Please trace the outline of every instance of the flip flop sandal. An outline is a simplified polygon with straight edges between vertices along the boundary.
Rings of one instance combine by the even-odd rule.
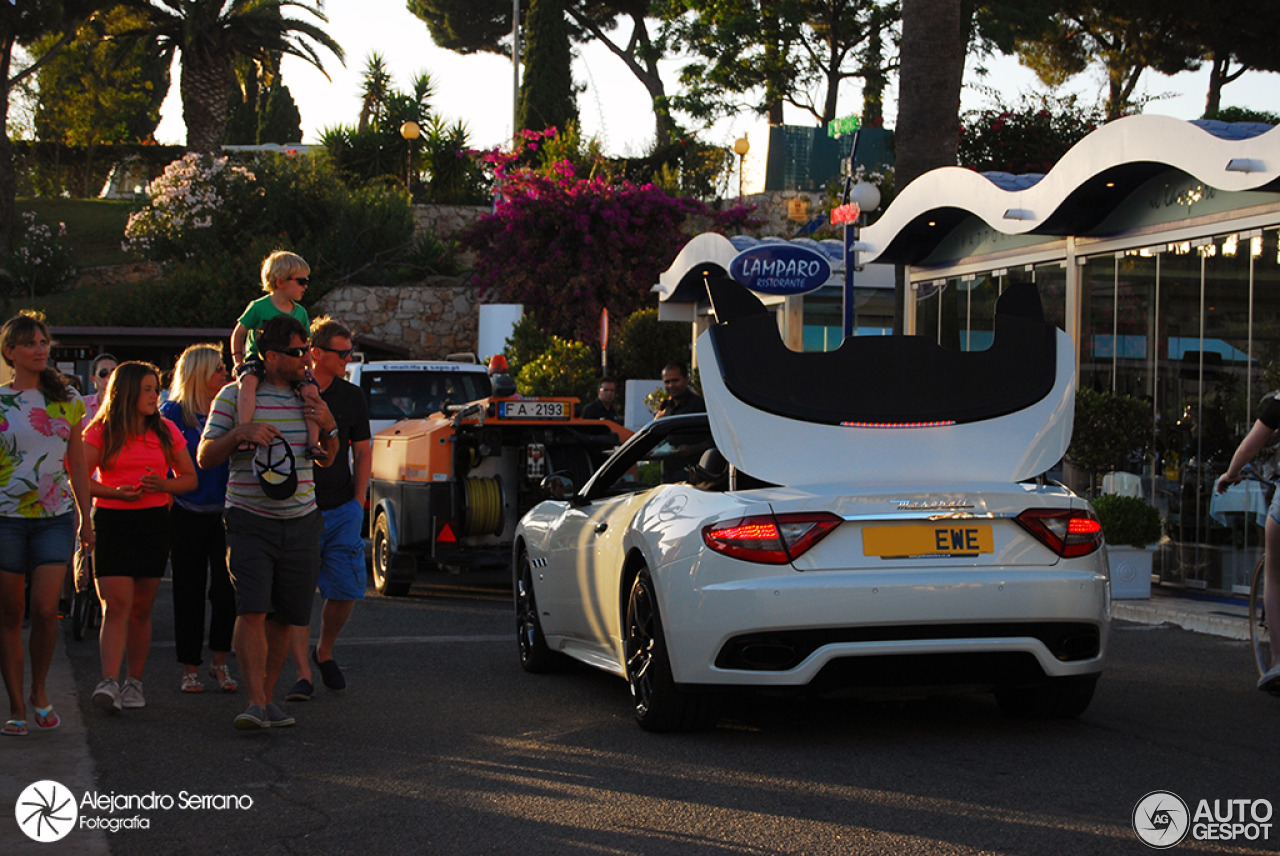
[[[16,737],[29,735],[25,720],[8,720],[0,731],[0,735]]]
[[[34,697],[29,697],[28,701],[35,711],[37,718],[34,722],[35,727],[41,730],[53,730],[59,727],[61,723],[60,718],[54,711],[52,704],[44,708],[37,707]],[[52,718],[52,724],[49,723]]]

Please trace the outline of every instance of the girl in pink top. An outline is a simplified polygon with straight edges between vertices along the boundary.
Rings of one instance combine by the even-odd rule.
[[[168,507],[171,495],[190,492],[197,486],[197,475],[181,431],[159,414],[160,371],[153,364],[128,361],[118,366],[110,379],[101,408],[84,434],[88,464],[93,476],[96,587],[103,613],[100,635],[100,654],[103,678],[94,691],[92,702],[105,711],[145,707],[141,680],[151,640],[151,610],[170,550]],[[127,652],[128,676],[122,687],[117,679]]]

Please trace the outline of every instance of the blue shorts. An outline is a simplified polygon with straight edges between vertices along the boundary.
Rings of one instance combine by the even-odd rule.
[[[1280,524],[1280,489],[1276,489],[1268,511],[1268,516],[1278,524]]]
[[[362,535],[363,508],[357,500],[353,499],[343,505],[323,511],[324,531],[320,541],[321,565],[318,583],[320,592],[326,600],[349,601],[361,599],[365,596],[367,573]]]
[[[0,572],[23,574],[42,566],[65,566],[69,564],[74,553],[77,532],[75,512],[49,518],[32,518],[0,516]]]

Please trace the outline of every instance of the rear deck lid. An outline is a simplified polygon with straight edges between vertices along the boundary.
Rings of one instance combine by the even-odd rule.
[[[784,485],[828,484],[1016,482],[1041,474],[1061,459],[1071,438],[1075,390],[1074,351],[1066,333],[1045,322],[1033,284],[1010,286],[997,305],[994,343],[985,351],[961,352],[945,349],[925,337],[858,337],[827,353],[795,353],[784,346],[772,314],[761,312],[730,287],[729,296],[712,302],[730,309],[697,340],[702,382],[715,443],[730,462],[756,478]]]

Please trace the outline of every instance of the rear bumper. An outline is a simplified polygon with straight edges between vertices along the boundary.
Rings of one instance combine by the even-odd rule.
[[[1109,591],[1105,570],[1091,562],[1086,569],[977,569],[903,575],[879,572],[847,571],[798,573],[787,568],[769,576],[680,589],[692,579],[687,575],[655,574],[675,681],[690,684],[777,686],[805,686],[815,681],[882,686],[1026,683],[1050,677],[1085,676],[1103,671],[1109,626]]]

